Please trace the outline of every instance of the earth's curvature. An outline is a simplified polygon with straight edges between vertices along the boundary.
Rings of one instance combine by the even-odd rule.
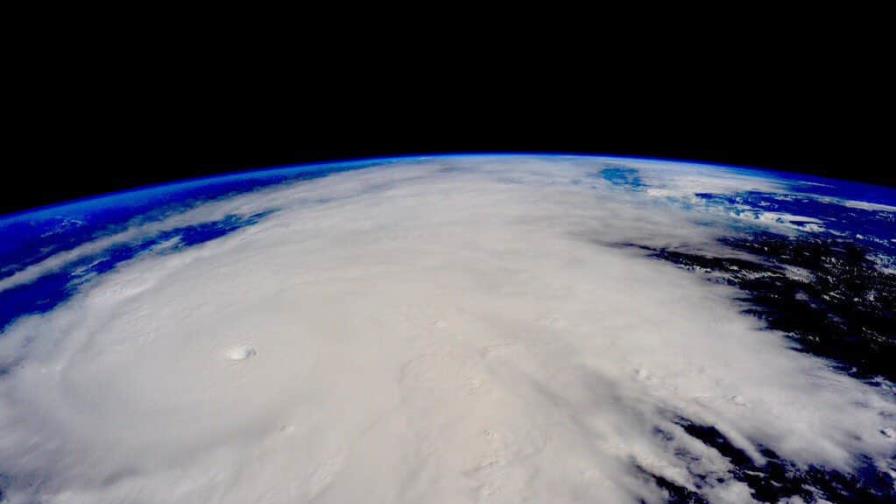
[[[896,502],[896,190],[791,174],[650,160],[597,157],[512,155],[402,158],[281,169],[161,186],[0,218],[0,494],[9,503],[262,503]]]

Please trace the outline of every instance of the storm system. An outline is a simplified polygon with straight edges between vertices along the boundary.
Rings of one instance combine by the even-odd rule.
[[[873,201],[819,179],[750,170],[648,160],[566,156],[434,156],[269,171],[156,188],[0,219],[0,232],[30,237],[0,250],[0,490],[9,503],[378,502],[892,502],[896,497],[896,393],[893,370],[896,291],[896,192],[881,191]]]

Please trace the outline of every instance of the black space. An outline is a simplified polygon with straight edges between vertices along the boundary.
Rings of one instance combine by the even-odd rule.
[[[810,55],[802,44],[788,50],[773,48],[776,58],[754,52],[750,43],[736,50],[724,50],[692,60],[689,48],[650,46],[650,59],[625,53],[610,60],[604,55],[535,54],[531,47],[490,49],[472,58],[443,53],[414,55],[399,64],[383,61],[376,50],[346,59],[330,54],[317,55],[328,64],[309,63],[306,52],[285,59],[251,57],[252,65],[231,61],[229,52],[213,57],[203,52],[155,58],[152,48],[84,61],[81,52],[55,52],[52,59],[31,64],[35,76],[22,81],[5,121],[13,132],[6,134],[3,148],[4,180],[0,194],[0,214],[97,194],[192,177],[298,163],[379,156],[468,152],[555,152],[609,154],[691,160],[796,171],[896,186],[893,167],[890,83],[881,78],[880,60],[827,45]],[[700,47],[713,45],[700,38]]]

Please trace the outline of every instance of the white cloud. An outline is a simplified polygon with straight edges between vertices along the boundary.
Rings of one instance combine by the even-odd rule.
[[[710,247],[725,223],[723,215],[696,223],[684,209],[639,195],[573,183],[600,168],[598,159],[447,158],[400,163],[387,169],[367,169],[237,197],[176,218],[182,223],[224,214],[279,210],[260,223],[215,241],[172,254],[143,256],[89,283],[80,294],[48,314],[20,319],[0,339],[0,363],[16,365],[0,379],[0,473],[7,476],[10,502],[433,502],[609,502],[662,501],[660,491],[647,485],[632,467],[633,462],[684,486],[694,486],[690,472],[653,430],[659,426],[673,435],[672,444],[701,455],[692,470],[719,473],[724,481],[702,491],[717,501],[743,502],[750,497],[745,486],[724,476],[732,468],[724,456],[686,436],[669,418],[670,412],[715,426],[759,461],[758,442],[799,463],[820,463],[845,470],[859,452],[881,461],[894,453],[894,441],[880,432],[893,428],[894,403],[875,389],[832,371],[822,361],[788,350],[785,340],[739,312],[732,290],[612,245],[627,242]]]

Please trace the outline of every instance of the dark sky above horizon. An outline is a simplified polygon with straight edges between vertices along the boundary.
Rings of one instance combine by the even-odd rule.
[[[766,73],[748,72],[739,65],[696,73],[687,68],[652,68],[632,74],[592,75],[587,69],[557,77],[533,73],[524,67],[492,69],[491,73],[445,72],[442,68],[402,73],[389,79],[381,69],[293,79],[210,73],[198,81],[182,75],[140,73],[120,76],[108,86],[96,81],[42,81],[28,88],[30,100],[18,100],[10,120],[15,133],[6,135],[4,152],[5,180],[0,186],[0,214],[149,184],[257,168],[341,159],[434,153],[495,152],[568,152],[668,158],[811,173],[896,186],[885,104],[890,100],[886,83],[851,70],[847,79],[834,80],[826,56],[815,70],[788,71],[790,60]],[[105,77],[110,71],[105,67],[95,75]]]
[[[824,176],[896,186],[892,162],[884,157],[884,139],[857,136],[844,127],[803,119],[782,125],[780,118],[736,116],[722,119],[707,118],[679,121],[676,116],[614,118],[595,114],[594,119],[570,118],[570,113],[492,116],[453,116],[439,112],[421,113],[416,117],[393,115],[386,120],[379,114],[335,118],[305,114],[291,118],[267,116],[262,123],[240,115],[219,119],[210,117],[180,125],[177,117],[147,124],[84,130],[70,136],[55,136],[36,146],[11,170],[17,174],[3,187],[0,214],[97,194],[141,187],[146,184],[274,166],[343,159],[435,153],[496,152],[558,152],[656,157],[811,173]]]

